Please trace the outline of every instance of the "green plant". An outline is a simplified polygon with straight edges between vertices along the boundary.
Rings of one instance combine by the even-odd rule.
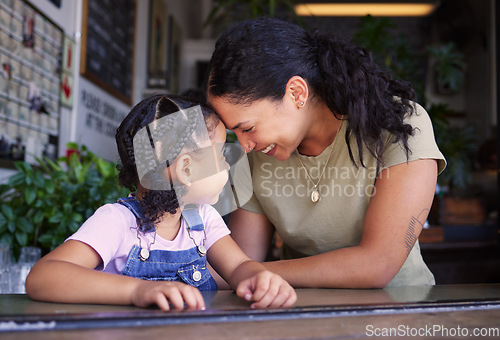
[[[428,46],[427,50],[434,62],[433,66],[438,87],[438,92],[445,93],[452,93],[456,92],[464,85],[465,77],[466,64],[464,60],[464,55],[457,50],[454,43],[451,42],[446,44],[437,46]]]
[[[100,206],[127,195],[128,191],[118,185],[116,165],[98,157],[85,147],[70,143],[67,148],[77,150],[68,157],[62,157],[55,161],[45,158],[36,160],[36,164],[32,165],[26,162],[16,162],[17,173],[11,176],[7,184],[0,185],[0,193],[2,200],[0,207],[0,242],[10,244],[17,256],[21,247],[30,245],[41,247],[44,252],[51,250],[57,246],[78,229],[82,222],[86,219]]]
[[[204,27],[212,23],[218,23],[232,21],[238,21],[246,19],[266,16],[271,17],[275,17],[280,9],[284,9],[288,15],[300,24],[302,24],[301,17],[297,16],[294,8],[295,2],[294,0],[216,0],[212,9],[205,21]]]
[[[424,77],[419,76],[415,60],[420,56],[410,49],[408,41],[404,36],[395,37],[390,30],[396,27],[389,18],[378,18],[367,16],[362,19],[354,36],[356,42],[370,51],[377,62],[390,70],[395,78],[410,81],[417,94],[417,99],[427,110],[432,121],[437,144],[447,161],[447,169],[437,177],[440,186],[445,187],[453,193],[459,192],[466,188],[469,183],[472,170],[470,157],[477,149],[476,133],[472,126],[461,128],[450,124],[449,117],[454,114],[453,110],[446,104],[428,102],[424,92]],[[466,65],[463,54],[458,51],[452,42],[440,45],[427,47],[427,57],[431,57],[434,63],[434,72],[432,81],[436,82],[441,92],[456,92],[464,85]]]
[[[475,129],[470,125],[463,127],[452,126],[447,118],[454,113],[447,104],[437,103],[433,103],[427,110],[432,120],[437,143],[447,162],[446,170],[441,173],[438,177],[438,183],[440,186],[456,193],[466,188],[470,180],[473,166],[471,162],[471,156],[477,149],[477,141]]]
[[[417,62],[424,55],[421,55],[411,48],[407,38],[401,34],[396,36],[393,30],[397,27],[391,19],[384,17],[375,17],[368,15],[361,19],[357,30],[354,34],[353,39],[356,43],[370,51],[374,59],[379,65],[383,66],[391,72],[394,78],[410,82],[416,91],[420,102],[424,100],[424,87],[423,80],[425,75],[421,71]]]

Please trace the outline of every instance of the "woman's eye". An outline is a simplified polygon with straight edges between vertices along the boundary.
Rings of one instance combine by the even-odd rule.
[[[250,128],[246,129],[243,129],[242,132],[245,133],[252,131],[250,130],[253,130],[253,127]]]

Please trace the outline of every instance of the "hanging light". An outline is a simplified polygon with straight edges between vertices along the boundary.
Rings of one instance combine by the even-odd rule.
[[[296,14],[300,16],[363,16],[367,15],[378,16],[425,16],[430,14],[435,9],[435,5],[431,3],[309,3],[307,4],[299,4],[295,6]]]

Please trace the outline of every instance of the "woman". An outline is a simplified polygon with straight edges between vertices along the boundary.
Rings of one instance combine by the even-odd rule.
[[[401,285],[432,285],[435,279],[422,259],[417,239],[426,220],[434,195],[437,175],[445,168],[445,159],[436,145],[429,116],[422,107],[415,103],[415,93],[409,84],[391,79],[388,72],[377,66],[367,51],[331,35],[317,34],[311,35],[296,25],[274,19],[257,19],[243,22],[226,31],[218,40],[209,67],[207,98],[227,127],[235,132],[241,145],[251,156],[254,198],[232,214],[229,225],[234,239],[252,259],[264,261],[276,229],[283,241],[280,261],[264,263],[266,267],[282,276],[295,287],[323,287],[368,288]]]

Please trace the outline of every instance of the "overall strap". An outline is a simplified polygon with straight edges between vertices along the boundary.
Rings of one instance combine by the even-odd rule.
[[[189,230],[200,231],[204,230],[204,226],[203,221],[199,213],[198,212],[197,206],[193,205],[189,205],[185,206],[181,214],[184,219],[185,220]]]
[[[138,199],[135,197],[126,197],[122,198],[119,198],[116,202],[128,208],[136,217],[136,218],[141,219],[143,218],[143,214],[140,207]]]
[[[137,222],[138,227],[140,231],[144,233],[151,232],[155,231],[156,229],[152,226],[148,228],[147,226],[143,224],[144,216],[144,214],[140,206],[139,201],[136,197],[124,197],[126,198],[121,198],[117,200],[117,204],[118,203],[126,207],[135,215]]]

